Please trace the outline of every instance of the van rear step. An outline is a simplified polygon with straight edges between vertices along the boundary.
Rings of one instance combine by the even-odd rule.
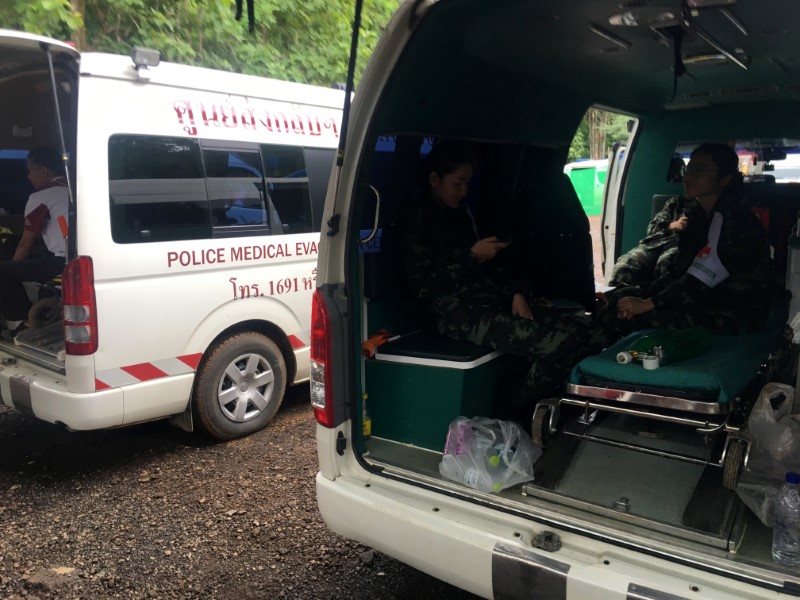
[[[0,340],[0,349],[19,358],[64,375],[65,348],[62,323],[60,321],[43,327],[27,329],[18,334],[13,341]]]

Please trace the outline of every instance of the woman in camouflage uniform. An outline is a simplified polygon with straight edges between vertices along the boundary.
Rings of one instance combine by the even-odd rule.
[[[421,200],[405,237],[404,259],[407,273],[413,290],[432,315],[439,332],[448,338],[468,341],[506,353],[523,357],[532,362],[525,381],[509,401],[507,418],[517,418],[527,426],[536,400],[557,391],[569,369],[582,355],[590,352],[587,342],[593,329],[591,319],[581,312],[564,314],[534,313],[528,299],[529,285],[504,269],[495,258],[510,244],[492,236],[481,238],[469,207],[464,203],[473,171],[472,160],[462,146],[449,142],[437,144],[429,156],[428,191]]]
[[[623,290],[614,308],[618,319],[629,322],[634,328],[706,326],[715,333],[730,334],[758,330],[764,323],[771,304],[771,262],[765,229],[753,212],[744,206],[742,200],[742,179],[738,169],[738,156],[732,148],[724,144],[703,144],[693,151],[684,179],[686,195],[696,199],[701,209],[693,214],[690,222],[698,226],[686,229],[689,234],[682,237],[675,265],[689,265],[681,270],[663,274],[646,287]]]
[[[609,285],[616,287],[633,287],[646,286],[656,279],[670,273],[683,272],[690,264],[679,265],[675,262],[686,255],[680,251],[680,241],[684,238],[690,238],[692,232],[686,230],[697,222],[702,223],[703,218],[695,219],[695,213],[702,210],[694,197],[674,196],[668,200],[648,225],[647,234],[635,247],[621,257],[615,264]]]

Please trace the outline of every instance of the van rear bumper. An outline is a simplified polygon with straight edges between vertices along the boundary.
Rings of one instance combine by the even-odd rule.
[[[3,404],[34,416],[47,422],[63,424],[72,430],[88,430],[115,427],[123,424],[123,391],[118,388],[88,393],[76,393],[68,391],[66,377],[2,354],[4,364],[0,364],[0,399]]]
[[[773,591],[601,541],[569,531],[561,530],[405,483],[378,477],[358,479],[345,475],[332,480],[318,472],[316,486],[319,509],[328,527],[337,533],[376,549],[424,572],[484,598],[511,598],[536,597],[571,600],[591,599],[596,600],[652,600],[774,598],[783,596]],[[545,531],[557,534],[562,547],[553,553],[533,548],[532,539]]]

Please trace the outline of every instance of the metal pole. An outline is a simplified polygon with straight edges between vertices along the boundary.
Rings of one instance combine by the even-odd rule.
[[[59,141],[59,149],[64,169],[67,186],[69,202],[69,218],[70,228],[74,223],[75,206],[69,166],[69,157],[67,153],[59,103],[58,98],[57,87],[52,56],[50,49],[50,44],[43,42],[40,45],[44,51],[47,57],[54,104],[55,116]],[[65,260],[69,261],[69,245],[65,248],[66,254]]]

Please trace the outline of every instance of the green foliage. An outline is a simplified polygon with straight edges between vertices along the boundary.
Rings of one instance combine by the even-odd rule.
[[[589,127],[586,118],[583,118],[573,139],[569,149],[567,161],[569,162],[573,162],[581,158],[585,158],[589,157],[589,150],[588,135]]]
[[[74,34],[83,24],[83,16],[73,10],[70,0],[3,0],[0,4],[0,23],[4,28],[20,30],[61,40],[70,40]]]
[[[612,146],[615,143],[626,143],[629,136],[629,133],[627,129],[627,123],[632,117],[621,114],[611,113],[610,122],[603,128],[606,135],[606,142],[608,146]]]
[[[256,29],[252,34],[248,32],[246,13],[241,21],[235,21],[235,0],[1,0],[0,5],[0,21],[3,27],[79,42],[85,39],[83,50],[128,54],[133,46],[142,46],[160,50],[165,60],[325,86],[346,81],[355,2],[351,0],[255,0]],[[401,0],[365,0],[356,63],[357,82],[385,25]]]
[[[595,125],[598,129],[597,133],[604,137],[604,148],[609,149],[616,143],[626,144],[629,136],[627,124],[632,117],[622,114],[603,111],[595,111],[602,116]],[[594,121],[590,123],[588,111],[580,123],[571,144],[568,154],[568,163],[581,158],[589,158],[591,154],[589,140],[592,134],[592,128]],[[605,152],[602,157],[605,158]]]

